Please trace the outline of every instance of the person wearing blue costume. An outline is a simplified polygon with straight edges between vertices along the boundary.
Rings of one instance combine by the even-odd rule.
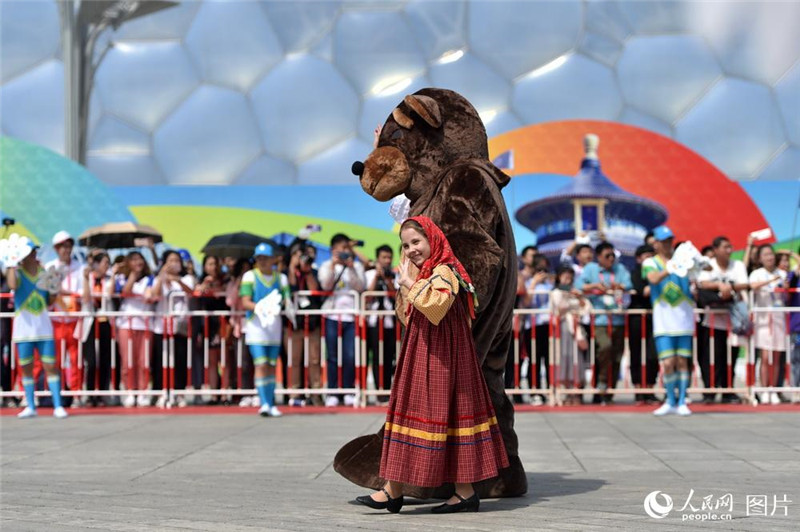
[[[258,304],[275,292],[280,296],[278,304],[289,299],[290,291],[287,275],[278,272],[276,267],[280,258],[269,243],[260,243],[254,251],[255,268],[245,273],[241,282],[240,294],[243,308],[246,312],[246,321],[244,329],[245,341],[253,361],[255,372],[255,384],[261,401],[260,416],[280,417],[283,413],[275,406],[276,364],[279,356],[282,337],[282,323],[280,314],[274,315],[274,311],[280,309],[273,306],[273,315],[263,323],[256,310]]]
[[[667,398],[663,405],[653,412],[656,416],[675,414],[683,416],[691,415],[691,411],[686,404],[686,395],[689,382],[689,364],[692,354],[692,336],[695,328],[694,305],[689,276],[681,276],[667,271],[667,263],[673,256],[673,233],[667,226],[659,226],[654,231],[656,255],[645,260],[642,265],[642,276],[650,284],[650,295],[653,306],[653,326],[656,350],[660,361],[663,365],[663,380]]]
[[[17,416],[22,419],[37,417],[37,412],[34,394],[33,361],[37,351],[46,372],[48,385],[51,392],[54,409],[53,416],[60,419],[69,417],[61,402],[61,383],[60,374],[55,362],[55,346],[53,338],[53,329],[47,309],[52,299],[47,291],[37,287],[37,282],[44,271],[37,260],[35,247],[29,254],[20,261],[18,266],[8,268],[8,278],[9,286],[14,292],[15,315],[13,322],[12,342],[16,347],[23,376],[22,381],[27,405]]]

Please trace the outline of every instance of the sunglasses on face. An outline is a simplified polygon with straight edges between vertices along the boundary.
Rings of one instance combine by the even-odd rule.
[[[606,253],[602,255],[601,254],[601,258],[605,258],[606,259],[610,258],[614,258],[614,253],[612,252],[608,252],[610,253]]]

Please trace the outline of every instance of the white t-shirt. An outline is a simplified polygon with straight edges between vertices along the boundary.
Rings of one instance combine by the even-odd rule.
[[[130,317],[126,316],[121,316],[117,318],[116,324],[118,328],[138,330],[152,330],[152,317],[141,315],[152,311],[153,305],[145,301],[144,297],[147,290],[153,283],[153,276],[144,276],[138,281],[134,283],[131,289],[132,294],[127,294],[121,298],[120,312],[128,312],[136,315]],[[118,295],[126,283],[126,278],[122,275],[118,275],[116,279],[115,291]]]
[[[71,296],[57,296],[51,310],[60,312],[71,311],[79,311],[83,292],[83,282],[82,265],[76,260],[72,260],[69,265],[64,264],[59,259],[55,259],[45,264],[45,271],[51,267],[61,268],[65,272],[65,277],[62,282],[62,290],[75,295]],[[52,317],[53,322],[65,323],[70,323],[78,321],[78,317]]]
[[[324,262],[318,271],[318,276],[321,288],[325,291],[336,278],[340,279],[333,288],[334,294],[325,301],[322,309],[331,310],[351,310],[356,308],[355,296],[347,292],[354,290],[360,292],[364,291],[366,285],[364,267],[360,262],[355,262],[353,268],[346,268],[340,264],[335,264],[335,269],[330,268],[333,261],[329,260]],[[326,315],[326,318],[346,322],[351,322],[355,320],[354,313],[338,314]]]
[[[698,276],[697,283],[708,282],[721,282],[737,284],[744,284],[748,283],[748,278],[746,268],[742,261],[733,260],[729,260],[728,267],[723,271],[715,259],[711,259],[711,264],[712,270],[708,271],[702,271]],[[714,329],[719,330],[727,330],[729,326],[730,320],[728,313],[715,313],[713,321]],[[704,314],[702,325],[708,326],[710,319],[708,314]]]
[[[787,350],[787,329],[786,324],[787,312],[754,312],[754,337],[755,347],[759,349],[782,351]],[[750,284],[771,280],[769,284],[755,291],[753,295],[754,307],[758,308],[771,307],[784,307],[784,292],[776,292],[775,289],[787,287],[787,275],[785,271],[777,269],[771,273],[764,268],[758,268],[750,274],[749,280]],[[778,279],[772,281],[777,275]]]
[[[367,288],[371,286],[377,274],[377,269],[372,269],[367,271],[365,275]],[[383,310],[386,310],[394,312],[395,305],[391,298],[387,297],[383,297]],[[378,315],[372,314],[368,316],[367,322],[369,327],[377,327],[378,321]],[[391,316],[387,315],[384,319],[384,328],[394,328],[394,315],[392,314]],[[375,297],[369,306],[369,310],[380,310],[380,298]],[[393,288],[395,291],[399,290],[399,285],[397,281],[397,276],[395,276],[392,281]]]
[[[183,290],[178,282],[174,281],[167,281],[162,284],[160,298],[156,303],[155,308],[157,315],[153,323],[153,332],[157,334],[164,334],[164,321],[163,316],[168,313],[168,307],[171,300],[172,306],[172,315],[181,314],[188,311],[188,301],[189,297]],[[185,317],[181,318],[176,316],[173,320],[174,329],[173,332],[179,334],[187,334],[188,319]],[[193,289],[195,284],[194,276],[190,275],[186,275],[181,278],[181,282],[191,289]]]

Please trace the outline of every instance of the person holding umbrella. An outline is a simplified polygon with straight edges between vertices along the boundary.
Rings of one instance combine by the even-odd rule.
[[[279,356],[282,339],[282,323],[280,317],[280,304],[290,298],[290,290],[287,275],[278,272],[276,268],[281,258],[272,245],[262,242],[256,246],[253,256],[255,263],[255,268],[245,273],[241,282],[240,292],[242,307],[246,312],[246,322],[244,327],[245,341],[253,361],[255,372],[255,384],[261,401],[260,416],[280,417],[282,413],[275,405],[276,364]]]

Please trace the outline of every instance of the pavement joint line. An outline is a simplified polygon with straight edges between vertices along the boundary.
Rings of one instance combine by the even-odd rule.
[[[62,428],[57,428],[29,437],[20,439],[15,441],[15,443],[25,443],[25,442],[38,440],[44,438],[49,438],[54,435],[63,435],[65,430],[67,432],[71,432],[78,429],[74,424],[66,429]],[[59,424],[65,424],[60,422],[59,422]],[[7,425],[5,428],[7,429]]]
[[[609,419],[605,416],[601,416],[602,419],[619,434],[639,448],[643,450],[647,454],[663,464],[667,468],[677,475],[680,479],[685,479],[684,475],[672,467],[662,459],[651,452],[633,439],[627,434],[620,430],[618,427],[611,423]]]
[[[367,435],[378,431],[375,429],[371,429],[369,428],[378,422],[382,425],[385,421],[385,417],[384,419],[379,418],[377,421],[373,420],[369,421],[366,426],[359,435]],[[327,471],[332,467],[333,463],[333,458],[328,464],[311,479],[313,480],[317,480]]]
[[[93,437],[77,441],[70,444],[59,446],[55,448],[48,449],[31,454],[6,462],[0,464],[0,467],[2,467],[15,464],[21,461],[27,460],[35,457],[44,455],[49,453],[62,451],[68,449],[87,443],[136,429],[146,424],[146,421],[132,427],[128,427]],[[29,441],[32,438],[29,438],[23,441]]]
[[[668,424],[675,429],[704,443],[710,446],[715,450],[728,456],[744,462],[761,472],[765,472],[767,471],[745,460],[729,451],[720,448],[703,438],[695,434],[688,432],[686,429],[671,422],[667,419],[662,418],[662,421]],[[757,436],[761,436],[753,432],[748,429],[745,429]]]
[[[763,434],[754,432],[749,426],[746,430],[752,434],[757,436],[762,437],[772,442],[787,448],[793,451],[798,452],[795,448],[783,442],[769,437],[769,433]]]
[[[179,461],[187,457],[197,453],[211,446],[235,436],[238,436],[253,429],[260,424],[254,421],[251,425],[233,434],[227,434],[220,438],[198,448],[189,451],[162,464],[131,479],[129,482],[133,482]]]
[[[558,438],[559,442],[569,451],[573,458],[578,464],[584,472],[588,473],[588,471],[581,461],[576,455],[571,448],[562,437],[558,430],[554,427],[550,421],[549,416],[545,415],[543,417],[546,423]]]
[[[310,479],[324,467],[342,443],[351,440],[362,428],[368,434],[382,422],[377,412],[360,420],[352,416],[295,416],[253,424],[259,417],[249,414],[207,419],[194,415],[176,416],[173,429],[164,416],[113,420],[99,416],[71,420],[82,435],[71,429],[62,442],[54,432],[27,448],[16,449],[14,441],[51,431],[50,423],[9,422],[0,433],[0,448],[9,449],[8,461],[21,453],[72,443],[150,419],[153,423],[60,451],[60,456],[38,455],[25,464],[0,470],[0,530],[105,530],[123,532],[143,530],[237,532],[268,530],[277,532],[382,531],[414,532],[560,530],[635,532],[704,530],[708,528],[753,532],[795,532],[797,504],[790,504],[788,517],[745,516],[744,497],[752,493],[786,493],[791,501],[800,493],[799,459],[800,433],[791,415],[704,415],[668,421],[716,444],[724,453],[655,418],[627,412],[587,412],[583,415],[519,416],[516,420],[522,448],[527,449],[536,466],[528,467],[529,495],[518,499],[485,499],[478,514],[460,514],[442,519],[430,514],[428,505],[405,508],[398,516],[347,505],[362,490],[328,469],[312,484]],[[683,522],[675,509],[665,520],[654,520],[643,511],[643,498],[656,487],[671,496],[679,509],[692,487],[695,491],[693,504],[700,507],[701,495],[731,493],[735,501],[733,519],[723,522]],[[131,478],[230,432],[236,434],[162,471],[130,483]],[[659,463],[628,440],[633,440],[673,466],[686,477],[654,473]],[[747,453],[757,453],[764,448],[763,472],[742,462]],[[792,446],[788,450],[760,436],[763,432]],[[685,453],[696,453],[707,465],[685,460]],[[574,451],[590,472],[584,472],[568,451]],[[606,455],[612,462],[596,462],[595,457]],[[607,452],[592,450],[591,444],[608,448]],[[308,500],[309,484],[315,495]]]

